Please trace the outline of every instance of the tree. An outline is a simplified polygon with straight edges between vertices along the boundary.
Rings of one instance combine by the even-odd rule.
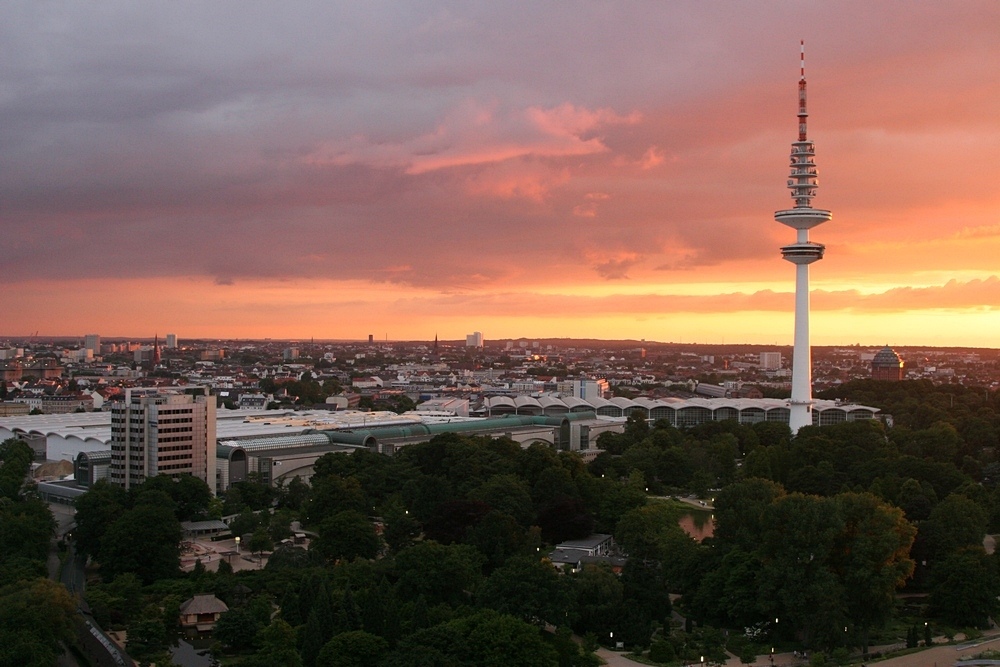
[[[257,553],[259,559],[263,558],[263,552],[273,550],[273,542],[267,529],[260,525],[252,534],[247,546],[251,553]]]
[[[414,599],[422,595],[429,604],[447,603],[458,604],[468,601],[469,594],[479,582],[484,558],[473,547],[466,545],[444,545],[431,541],[423,541],[401,551],[395,556],[393,568],[398,577],[399,594],[404,599]]]
[[[238,490],[240,499],[254,511],[269,510],[276,496],[276,490],[262,479],[257,472],[248,473],[247,479],[233,484],[230,493],[233,489]]]
[[[181,521],[187,521],[207,514],[212,497],[212,493],[208,485],[205,481],[191,475],[182,475],[173,482],[172,497],[177,504],[177,518]]]
[[[604,635],[607,631],[610,621],[623,599],[623,587],[621,582],[608,565],[585,564],[581,571],[570,578],[574,588],[575,604],[575,618],[572,622],[573,628],[580,636],[589,633]]]
[[[339,512],[352,511],[366,513],[372,508],[367,505],[365,497],[358,480],[353,478],[345,479],[335,476],[322,476],[313,480],[312,492],[303,508],[303,520],[310,525],[317,525],[325,519]]]
[[[10,438],[0,443],[0,496],[12,500],[18,500],[21,496],[21,490],[27,478],[34,455],[29,445],[23,441],[15,438]]]
[[[586,537],[592,533],[594,523],[593,518],[582,499],[563,497],[550,504],[539,509],[537,523],[541,530],[543,539],[550,543],[557,543],[572,539],[578,539]]]
[[[843,522],[843,530],[835,542],[830,564],[842,583],[847,613],[861,633],[862,647],[867,652],[869,630],[881,628],[890,617],[895,600],[896,589],[901,588],[913,572],[914,564],[909,555],[916,531],[905,518],[901,510],[881,502],[873,494],[839,494],[834,499],[838,513]]]
[[[301,640],[301,653],[304,664],[308,667],[314,667],[318,656],[324,646],[335,634],[335,620],[330,590],[327,584],[323,581],[315,591],[315,595],[310,604],[304,631],[299,635]],[[304,593],[310,589],[304,589]]]
[[[624,566],[621,577],[625,605],[637,607],[649,618],[657,621],[667,627],[672,609],[665,573],[659,562],[636,559],[629,559]]]
[[[279,507],[298,511],[308,498],[310,490],[309,485],[296,475],[284,486],[279,489]]]
[[[310,546],[329,560],[337,560],[341,559],[352,560],[357,557],[372,559],[377,555],[380,545],[380,540],[371,521],[364,515],[356,511],[341,511],[323,520],[319,526],[319,535]]]
[[[39,578],[28,582],[13,583],[0,587],[0,664],[24,667],[47,667],[56,663],[56,659],[62,652],[62,642],[71,642],[73,638],[73,622],[76,606],[66,589],[61,585],[43,578]]]
[[[141,610],[142,604],[142,583],[134,573],[124,573],[118,575],[109,583],[87,585],[86,597],[95,617],[102,626],[110,624],[121,625],[127,625],[137,618]]]
[[[127,639],[127,649],[131,657],[144,661],[150,660],[155,656],[162,654],[168,649],[168,638],[167,629],[161,616],[159,608],[151,605],[144,610],[142,615],[128,626]]]
[[[593,480],[600,498],[595,527],[599,532],[612,532],[620,519],[624,514],[633,509],[644,506],[647,502],[647,495],[645,491],[645,485],[633,484],[631,478],[628,484],[622,484],[615,480],[598,478]]]
[[[388,650],[389,646],[387,641],[381,637],[364,631],[356,630],[335,635],[323,648],[320,652],[316,662],[317,667],[378,667],[381,659]]]
[[[784,495],[784,489],[777,483],[759,478],[752,478],[724,487],[715,497],[714,508],[715,523],[714,538],[727,549],[737,546],[749,551],[756,548],[761,530],[763,517],[767,509],[774,501]]]
[[[929,518],[920,525],[919,532],[926,550],[927,560],[932,563],[936,560],[947,558],[949,554],[966,547],[981,545],[986,532],[988,517],[978,504],[962,495],[952,494],[940,502],[931,512]]]
[[[258,632],[261,626],[256,618],[250,613],[243,609],[235,608],[221,614],[215,625],[213,632],[213,637],[225,645],[240,651],[250,649],[254,644]]]
[[[768,601],[762,610],[766,617],[782,618],[782,628],[801,631],[808,646],[825,645],[835,640],[834,629],[843,627],[848,619],[842,583],[828,565],[835,542],[843,532],[843,524],[830,499],[790,493],[774,501],[768,508],[763,519],[758,551],[762,566],[760,572],[760,600]],[[838,639],[844,639],[842,629]]]
[[[47,557],[50,538],[55,531],[56,525],[51,512],[46,504],[38,498],[29,497],[21,500],[12,501],[8,499],[0,500],[0,568],[21,561],[33,561],[43,564]]]
[[[402,503],[397,500],[389,502],[383,510],[382,515],[384,522],[383,538],[391,551],[396,552],[408,546],[419,533],[419,526]]]
[[[302,659],[296,648],[296,634],[292,626],[281,618],[276,618],[270,624],[259,631],[255,639],[257,650],[244,664],[250,667],[271,667],[278,665],[285,667],[302,667]]]
[[[394,590],[384,576],[377,586],[369,587],[365,593],[361,608],[362,627],[367,632],[383,637],[391,646],[395,646],[402,633],[402,621],[400,604]]]
[[[295,517],[295,513],[289,509],[285,508],[279,510],[272,514],[267,527],[267,532],[273,542],[280,542],[292,536],[291,524]]]
[[[555,650],[543,640],[538,628],[513,617],[499,614],[492,610],[484,610],[470,616],[459,618],[413,634],[402,641],[399,650],[387,656],[384,663],[406,667],[429,666],[458,667],[464,665],[476,665],[480,667],[509,667],[514,664],[523,667],[556,667],[559,663]]]
[[[100,559],[102,576],[109,581],[120,573],[133,572],[147,584],[175,576],[179,570],[179,544],[182,533],[179,523],[169,508],[155,504],[142,504],[124,512],[109,528],[101,541]]]
[[[507,513],[525,527],[529,526],[534,518],[535,512],[530,490],[524,480],[515,475],[506,474],[491,477],[471,493],[470,497],[485,503],[494,510]]]
[[[691,604],[692,611],[698,618],[726,626],[748,627],[760,622],[761,612],[758,599],[760,584],[759,580],[760,559],[756,552],[748,552],[738,547],[730,550],[721,558],[721,562],[706,565],[707,570],[699,583],[697,592],[693,597]],[[713,560],[718,559],[718,553],[710,552],[709,556],[714,556]]]
[[[242,536],[253,533],[261,524],[261,516],[254,512],[246,505],[235,518],[229,522],[229,528],[231,533],[236,536]]]
[[[476,597],[478,604],[515,617],[532,624],[543,626],[547,623],[553,625],[562,625],[566,623],[572,599],[569,581],[558,574],[551,565],[529,557],[516,557],[490,575],[477,590]]]
[[[650,504],[630,511],[623,515],[615,530],[615,539],[632,558],[662,560],[668,555],[666,547],[667,541],[671,533],[678,534],[683,532],[677,522],[677,511],[663,504]]]
[[[995,556],[988,556],[981,546],[962,548],[951,552],[932,567],[931,612],[957,627],[987,628],[989,619],[998,612],[998,596],[1000,592],[1000,577]]]
[[[514,518],[505,513],[493,511],[488,514],[476,525],[470,529],[466,535],[465,542],[477,548],[486,559],[488,569],[493,570],[502,565],[513,555],[525,550],[525,532]]]
[[[490,506],[483,502],[474,500],[451,500],[440,503],[433,514],[423,527],[426,537],[444,544],[449,544],[462,541],[465,537],[467,532],[479,523],[490,511]]]

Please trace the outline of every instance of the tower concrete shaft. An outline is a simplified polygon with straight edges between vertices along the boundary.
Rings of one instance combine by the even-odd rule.
[[[811,374],[809,265],[823,258],[825,246],[809,241],[809,230],[833,218],[830,211],[813,208],[811,203],[818,186],[814,144],[807,137],[806,81],[804,71],[804,44],[802,44],[801,73],[798,88],[798,140],[791,144],[791,172],[788,184],[794,204],[794,208],[776,211],[775,220],[796,230],[796,239],[794,243],[781,248],[783,258],[796,265],[795,322],[794,335],[792,385],[790,404],[790,427],[794,434],[803,426],[812,425],[812,381]]]

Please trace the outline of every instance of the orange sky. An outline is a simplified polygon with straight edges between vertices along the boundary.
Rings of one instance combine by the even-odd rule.
[[[810,234],[828,253],[811,268],[814,344],[991,345],[1000,337],[1000,165],[1000,6],[993,2],[899,3],[862,2],[570,3],[455,5],[446,2],[299,4],[295,9],[231,2],[146,5],[31,4],[0,10],[0,219],[3,223],[0,335],[68,335],[212,337],[454,339],[476,330],[489,337],[590,337],[692,342],[791,343],[793,270],[778,251],[795,234],[773,220],[773,211],[789,207],[787,150],[795,137],[799,39],[806,39],[810,137],[816,141],[821,186],[814,204],[835,216]]]

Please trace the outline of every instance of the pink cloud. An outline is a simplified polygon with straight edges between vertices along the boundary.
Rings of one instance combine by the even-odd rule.
[[[445,312],[459,309],[469,316],[482,315],[539,317],[580,315],[595,316],[675,314],[679,313],[698,314],[756,312],[791,313],[794,306],[792,293],[767,290],[700,295],[659,294],[655,293],[594,296],[543,294],[524,292],[467,292],[405,302],[416,311]],[[1000,308],[1000,278],[993,276],[983,280],[951,281],[943,285],[919,288],[903,287],[866,295],[856,290],[825,291],[814,290],[811,309],[818,312],[895,313],[932,309],[955,310]],[[603,265],[609,273],[625,271],[634,259],[609,259]]]
[[[607,147],[596,134],[602,128],[614,125],[638,123],[641,117],[636,113],[621,115],[610,109],[587,109],[566,103],[552,108],[532,106],[524,109],[504,108],[498,102],[484,103],[474,99],[467,99],[449,110],[433,131],[398,141],[381,141],[366,135],[355,135],[344,141],[328,141],[305,157],[305,162],[315,165],[343,165],[359,163],[375,166],[401,167],[409,174],[416,175],[448,168],[480,165],[527,157],[558,157],[581,156],[608,151]]]

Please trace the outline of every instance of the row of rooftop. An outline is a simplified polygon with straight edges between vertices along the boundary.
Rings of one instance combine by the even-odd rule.
[[[394,390],[415,395],[438,392],[481,393],[537,393],[559,390],[558,382],[570,380],[605,380],[614,394],[633,396],[660,386],[698,383],[703,386],[720,385],[735,391],[748,384],[780,390],[789,388],[789,348],[777,346],[665,344],[630,341],[488,341],[481,347],[467,347],[464,341],[423,343],[248,341],[175,341],[176,347],[160,347],[157,341],[101,341],[97,351],[84,346],[85,340],[10,340],[0,341],[0,377],[6,390],[32,395],[51,395],[86,390],[99,404],[121,387],[163,384],[199,384],[240,394],[261,392],[262,379],[267,388],[311,376],[329,389],[353,389],[360,394]],[[996,387],[1000,384],[1000,354],[995,350],[976,349],[902,348],[902,377]],[[813,347],[814,391],[818,391],[853,379],[872,376],[872,363],[880,347]]]

